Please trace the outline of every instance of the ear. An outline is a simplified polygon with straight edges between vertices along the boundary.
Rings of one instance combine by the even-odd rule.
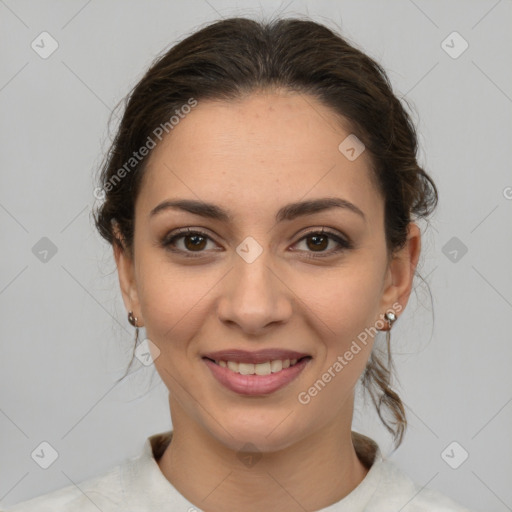
[[[139,327],[143,327],[143,323],[138,294],[136,285],[135,276],[133,256],[126,247],[122,236],[120,233],[117,223],[114,223],[114,236],[120,243],[113,243],[113,250],[117,268],[120,287],[122,293],[123,301],[127,311],[133,311],[133,315],[137,318],[137,323]]]
[[[404,309],[407,304],[412,289],[412,285],[421,250],[421,233],[419,228],[415,223],[411,222],[408,226],[408,233],[406,242],[403,248],[393,255],[389,265],[385,280],[381,303],[381,315],[387,311],[392,310],[398,318],[400,312]]]

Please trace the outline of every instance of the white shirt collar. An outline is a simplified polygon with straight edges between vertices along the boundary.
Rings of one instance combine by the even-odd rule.
[[[172,439],[172,430],[152,435],[146,439],[141,455],[131,459],[121,467],[121,488],[127,489],[126,503],[135,509],[143,511],[166,510],[195,510],[200,511],[200,504],[192,504],[174,488],[161,471],[157,461],[161,456]],[[370,500],[378,487],[381,476],[382,457],[376,442],[358,433],[352,433],[356,451],[363,462],[371,466],[364,480],[348,495],[340,501],[317,512],[353,512],[357,510],[363,510]]]

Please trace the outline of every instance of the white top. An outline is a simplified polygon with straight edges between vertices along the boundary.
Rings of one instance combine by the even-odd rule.
[[[175,489],[162,473],[156,461],[162,455],[172,438],[172,430],[148,437],[140,454],[114,467],[105,474],[85,481],[77,485],[70,485],[16,505],[4,512],[96,512],[100,511],[105,512],[201,512],[199,506],[191,503]],[[421,487],[408,478],[395,464],[382,458],[379,448],[374,441],[360,434],[352,433],[356,451],[361,460],[370,468],[365,478],[351,493],[341,500],[316,512],[433,512],[471,512],[466,508],[462,507],[438,492]]]

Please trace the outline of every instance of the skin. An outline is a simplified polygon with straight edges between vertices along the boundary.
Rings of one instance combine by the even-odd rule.
[[[174,438],[158,463],[163,474],[189,501],[205,511],[318,510],[342,499],[364,479],[367,470],[358,458],[350,437],[355,387],[371,352],[373,338],[306,406],[298,401],[299,392],[307,391],[366,328],[381,325],[382,314],[397,304],[406,307],[420,251],[420,230],[411,222],[406,246],[388,260],[384,231],[384,200],[371,179],[369,154],[365,152],[351,162],[337,148],[349,134],[329,109],[309,96],[280,91],[254,93],[240,101],[223,102],[201,101],[151,153],[135,208],[134,254],[114,248],[123,300],[159,351],[154,363],[168,390]],[[283,348],[311,354],[312,359],[298,378],[274,393],[251,398],[232,392],[218,383],[201,357],[203,353],[230,348],[253,351],[265,348]],[[276,223],[274,215],[285,203],[335,196],[348,200],[363,211],[365,219],[347,209],[335,208]],[[151,218],[150,211],[158,204],[170,198],[198,199],[221,206],[234,216],[228,223],[169,208]],[[198,228],[210,236],[198,250],[187,236],[174,242],[177,249],[202,256],[192,259],[161,246],[159,242],[176,228]],[[334,240],[323,241],[319,250],[306,234],[324,228],[350,239],[355,247],[334,253],[338,245]],[[236,247],[248,236],[255,238],[264,252],[250,264],[238,255]],[[249,466],[237,456],[245,443],[256,445],[259,461]]]

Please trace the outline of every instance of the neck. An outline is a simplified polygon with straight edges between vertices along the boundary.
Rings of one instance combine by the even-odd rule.
[[[366,476],[368,469],[359,459],[355,450],[350,429],[351,419],[342,417],[285,449],[269,453],[237,453],[222,444],[205,429],[183,414],[173,414],[173,432],[172,441],[157,462],[163,474],[183,496],[206,512],[237,512],[241,510],[248,512],[259,512],[263,510],[286,510],[290,512],[321,509],[339,501],[349,494]]]

